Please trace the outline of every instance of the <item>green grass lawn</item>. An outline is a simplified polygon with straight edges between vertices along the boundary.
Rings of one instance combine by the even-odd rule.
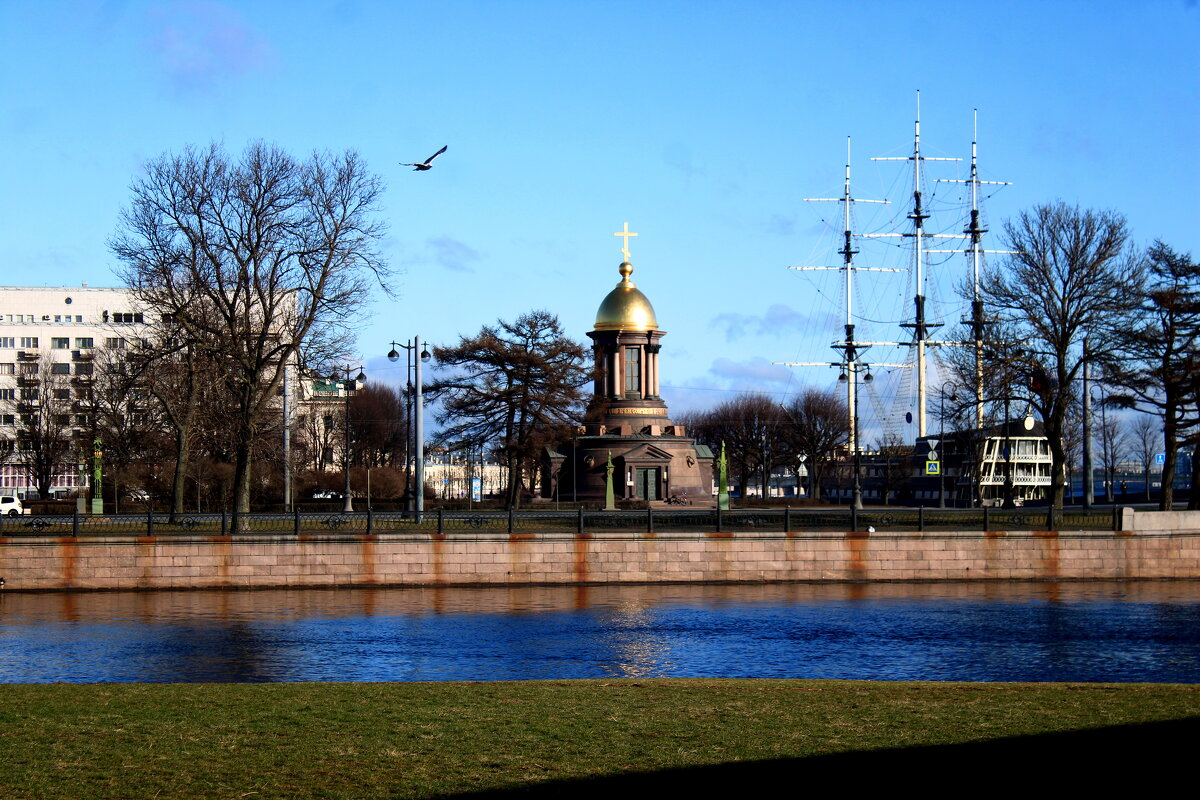
[[[604,681],[346,684],[0,685],[0,798],[282,798],[423,797],[471,793],[581,795],[778,794],[841,785],[842,790],[907,785],[977,790],[1032,781],[1110,787],[1133,768],[1150,780],[1165,767],[1142,772],[1153,763],[1178,769],[1200,741],[1200,687],[1187,685],[904,683],[751,680],[623,680]]]

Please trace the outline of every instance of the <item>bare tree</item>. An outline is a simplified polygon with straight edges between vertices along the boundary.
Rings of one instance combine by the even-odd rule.
[[[1197,387],[1200,377],[1200,266],[1188,255],[1180,254],[1158,240],[1147,250],[1145,262],[1149,280],[1147,290],[1142,294],[1138,317],[1129,324],[1121,326],[1117,346],[1123,359],[1110,365],[1109,380],[1122,388],[1122,394],[1113,396],[1125,405],[1152,412],[1162,418],[1164,462],[1160,509],[1172,508],[1174,479],[1179,448],[1200,425],[1200,410],[1197,406]],[[1192,504],[1200,501],[1193,491]]]
[[[230,405],[227,428],[234,453],[234,509],[248,512],[255,436],[268,416],[275,413],[285,367],[300,358],[316,363],[341,351],[359,307],[368,300],[371,280],[386,271],[375,248],[383,226],[371,218],[382,186],[352,150],[339,155],[318,152],[302,162],[273,146],[255,142],[235,161],[217,144],[153,159],[131,187],[132,199],[109,246],[123,264],[122,275],[137,298],[178,326],[182,342],[202,348],[215,363]]]
[[[838,450],[847,444],[849,433],[849,426],[847,405],[835,392],[809,389],[796,397],[786,406],[787,420],[787,432],[794,454],[804,457],[808,473],[810,499],[820,502],[822,482],[825,472]]]
[[[215,346],[203,346],[168,317],[162,324],[143,331],[148,335],[125,357],[132,377],[136,377],[153,402],[153,415],[172,441],[174,453],[171,488],[170,523],[184,512],[186,481],[204,429],[224,428],[222,420],[227,411],[221,392],[222,383],[213,377],[220,375],[220,361],[214,356]]]
[[[156,446],[161,445],[162,422],[152,406],[148,382],[138,369],[136,359],[131,360],[123,339],[113,339],[113,343],[122,343],[120,347],[106,347],[94,351],[94,381],[89,393],[90,403],[79,405],[88,409],[94,437],[100,439],[104,445],[106,472],[111,476],[107,482],[113,487],[114,509],[119,514],[122,487],[128,485],[131,472],[141,465]]]
[[[891,492],[896,488],[903,485],[908,475],[907,457],[912,453],[912,447],[905,444],[902,437],[895,433],[885,433],[876,443],[878,454],[877,468],[880,479],[880,499],[884,505],[888,505]],[[941,446],[945,446],[944,441]]]
[[[16,387],[4,388],[2,407],[12,418],[16,434],[15,448],[4,453],[8,462],[17,466],[35,487],[42,498],[48,498],[56,476],[62,475],[74,466],[77,448],[72,404],[73,400],[69,363],[55,363],[49,355],[18,361]],[[90,381],[91,362],[87,360],[85,373],[80,380]]]
[[[1028,387],[1044,424],[1052,457],[1050,504],[1060,508],[1063,501],[1066,458],[1064,435],[1069,408],[1086,357],[1100,363],[1111,359],[1121,322],[1134,313],[1144,270],[1126,249],[1128,235],[1124,218],[1114,213],[1083,210],[1059,202],[1023,212],[1005,225],[1008,248],[1016,252],[1001,269],[988,274],[982,284],[985,301],[1014,336],[1002,356],[1018,373],[1021,384]],[[1092,352],[1085,356],[1081,343],[1085,334],[1091,338]]]
[[[582,388],[592,377],[582,344],[565,336],[557,317],[546,311],[535,311],[519,316],[515,322],[498,321],[495,326],[484,326],[476,336],[462,337],[454,347],[435,347],[434,354],[440,376],[426,388],[427,395],[442,400],[442,410],[436,418],[443,426],[442,441],[461,441],[480,446],[499,441],[500,456],[508,468],[507,501],[510,508],[518,507],[525,474],[531,474],[550,433],[581,420],[583,407]]]
[[[1117,468],[1128,456],[1130,447],[1129,437],[1120,419],[1102,406],[1101,423],[1099,427],[1101,450],[1101,462],[1105,476],[1105,490],[1106,502],[1110,504],[1114,502],[1114,486]]]
[[[780,405],[765,394],[744,394],[723,402],[706,412],[695,417],[692,432],[699,440],[717,450],[724,444],[729,461],[733,465],[740,494],[745,499],[750,478],[756,475],[761,479],[764,499],[768,492],[770,475],[774,468],[792,460],[790,445],[786,432],[786,413]]]
[[[1150,475],[1158,451],[1161,446],[1161,427],[1156,419],[1148,414],[1139,414],[1135,419],[1131,427],[1132,448],[1133,456],[1138,462],[1141,468],[1144,482],[1144,498],[1148,503],[1151,499]]]

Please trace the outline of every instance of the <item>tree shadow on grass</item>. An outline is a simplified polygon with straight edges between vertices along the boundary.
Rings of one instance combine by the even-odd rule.
[[[550,781],[510,789],[492,790],[454,795],[461,798],[552,796],[586,797],[601,796],[626,800],[654,792],[668,798],[688,792],[698,797],[727,796],[742,800],[758,795],[772,797],[831,790],[858,794],[865,789],[877,788],[904,794],[966,791],[990,797],[998,788],[1040,794],[1055,788],[1076,792],[1081,789],[1112,790],[1132,784],[1146,790],[1165,784],[1169,775],[1187,775],[1200,752],[1200,716],[1176,720],[990,740],[970,743],[853,752],[830,755],[745,762],[580,779]]]

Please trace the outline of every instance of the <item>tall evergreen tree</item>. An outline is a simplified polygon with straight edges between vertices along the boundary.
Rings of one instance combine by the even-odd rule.
[[[1121,388],[1122,393],[1113,397],[1125,405],[1147,411],[1161,417],[1165,458],[1163,469],[1160,508],[1170,509],[1173,502],[1173,489],[1178,453],[1181,445],[1195,442],[1200,415],[1197,405],[1200,374],[1200,267],[1189,254],[1181,254],[1157,240],[1147,251],[1144,261],[1148,279],[1136,317],[1120,328],[1116,346],[1121,359],[1111,365],[1107,379]],[[1193,490],[1190,507],[1200,507],[1200,498]]]
[[[522,315],[513,322],[499,321],[493,326],[484,326],[477,335],[461,338],[456,346],[434,348],[439,377],[427,386],[425,392],[443,404],[436,420],[444,426],[441,435],[445,441],[469,442],[480,447],[494,443],[508,470],[507,501],[509,508],[519,507],[524,475],[531,473],[542,449],[553,441],[553,432],[581,421],[584,401],[582,387],[592,379],[584,345],[566,336],[556,316],[542,309]]]

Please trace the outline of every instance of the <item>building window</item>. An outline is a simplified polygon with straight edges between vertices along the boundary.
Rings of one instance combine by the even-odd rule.
[[[126,341],[124,338],[116,337],[106,338],[106,347],[110,349],[124,349],[126,346]]]
[[[134,313],[118,312],[113,314],[113,322],[119,324],[131,324],[144,322],[144,315],[141,313]]]
[[[83,337],[75,339],[75,345],[77,349],[90,349],[94,348],[94,339],[90,337]]]
[[[70,400],[70,390],[63,388],[57,388],[53,390],[53,397],[57,400]]]
[[[22,388],[20,391],[20,396],[21,400],[30,401],[39,400],[39,388]]]
[[[68,349],[70,346],[70,341],[69,337],[52,337],[52,349]]]
[[[640,393],[641,389],[640,380],[641,375],[640,364],[640,348],[634,347],[627,347],[625,350],[625,379],[624,386],[626,393]]]
[[[11,388],[0,388],[0,401],[8,401],[15,400],[15,389]]]
[[[13,426],[16,424],[15,415],[11,414],[0,415],[0,424],[8,426]],[[11,442],[8,442],[9,446],[6,448],[0,448],[1,449],[6,449],[11,452]]]
[[[0,375],[15,375],[15,363],[0,363]]]
[[[55,414],[53,417],[53,421],[55,425],[68,426],[70,423],[70,414]]]
[[[20,347],[33,349],[39,347],[39,342],[38,337],[20,337]]]
[[[70,363],[53,363],[51,366],[51,374],[60,375],[70,375]]]
[[[39,370],[39,364],[36,362],[24,362],[20,364],[20,374],[27,376],[31,375],[36,376]]]
[[[16,343],[15,337],[0,337],[0,348],[12,349],[16,347],[15,341]]]
[[[76,424],[82,427],[89,427],[91,423],[91,415],[85,414],[78,414],[75,416]]]
[[[94,365],[89,362],[80,362],[75,364],[75,375],[92,375]]]

